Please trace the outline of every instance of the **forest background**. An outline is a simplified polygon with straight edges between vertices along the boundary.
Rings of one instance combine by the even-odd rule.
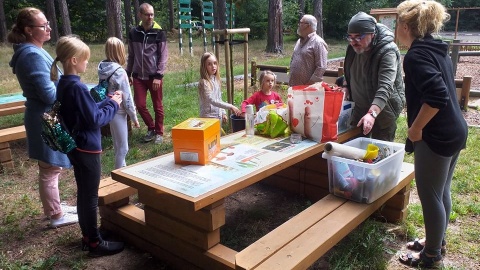
[[[320,36],[327,38],[343,38],[346,31],[345,27],[352,15],[361,10],[369,13],[371,9],[396,7],[402,0],[365,0],[343,1],[299,0],[213,0],[215,29],[236,28],[250,28],[250,39],[267,39],[267,52],[282,52],[283,46],[283,34],[295,32],[299,18],[303,14],[313,14],[319,21],[317,32]],[[123,40],[127,37],[128,30],[139,23],[138,12],[138,6],[145,1],[149,3],[155,8],[155,19],[164,29],[175,32],[179,25],[179,0],[154,0],[150,1],[128,0],[91,0],[87,1],[67,0],[0,0],[0,43],[6,43],[6,37],[14,22],[18,11],[22,7],[33,6],[42,9],[51,23],[52,31],[52,43],[56,42],[59,36],[75,33],[88,43],[103,43],[109,36],[115,36]],[[472,9],[472,7],[480,7],[480,0],[440,0],[448,8],[452,18],[446,26],[444,31],[455,31],[455,23],[460,16],[458,31],[479,31],[480,19],[480,9]],[[192,20],[202,21],[202,0],[191,0]],[[234,20],[226,20],[226,6],[234,6]],[[233,21],[235,25],[226,25],[228,21]],[[457,13],[458,7],[462,9]]]

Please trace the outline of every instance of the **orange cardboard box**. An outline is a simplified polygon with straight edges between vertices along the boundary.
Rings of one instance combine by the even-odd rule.
[[[219,119],[209,118],[189,118],[189,119],[179,124],[172,128],[172,137],[175,163],[180,164],[189,164],[204,165],[219,153],[220,149],[220,123]]]

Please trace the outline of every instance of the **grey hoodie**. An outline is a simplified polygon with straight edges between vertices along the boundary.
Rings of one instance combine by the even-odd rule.
[[[119,64],[115,62],[111,62],[104,60],[99,63],[98,68],[98,72],[99,80],[106,80],[110,76],[111,76],[108,81],[108,94],[110,95],[119,90],[123,92],[123,100],[119,109],[117,113],[127,113],[132,121],[137,122],[138,118],[136,113],[136,109],[133,98],[126,71]]]

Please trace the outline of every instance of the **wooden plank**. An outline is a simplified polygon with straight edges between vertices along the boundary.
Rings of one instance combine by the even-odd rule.
[[[25,103],[25,101],[16,101],[14,102],[4,103],[0,103],[0,109],[15,107],[19,106],[23,106]]]
[[[9,127],[11,128],[0,129],[0,143],[12,141],[20,139],[26,138],[26,135],[25,126],[21,125],[23,126]]]
[[[211,209],[206,208],[196,211],[195,211],[188,205],[177,204],[176,201],[161,200],[167,196],[157,196],[151,192],[147,192],[143,190],[139,190],[139,201],[144,204],[157,210],[160,212],[170,216],[174,216],[179,219],[192,225],[207,231],[213,231],[219,228],[225,224],[225,211],[224,200],[221,200],[221,202],[218,206]]]
[[[101,179],[99,185],[99,189],[112,184],[117,183],[119,182],[114,180],[110,177],[106,177],[108,178]]]
[[[175,219],[174,217],[165,215],[146,205],[144,209],[145,217],[145,222],[147,226],[151,226],[158,230],[163,231],[170,234],[179,239],[181,239],[204,250],[207,250],[219,243],[220,243],[220,229],[209,231],[202,230],[180,221]]]
[[[386,206],[391,208],[394,209],[400,210],[404,209],[408,206],[409,202],[410,194],[410,189],[407,191],[400,191],[400,192],[396,194],[385,203]]]
[[[129,233],[134,234],[135,238],[139,238],[143,241],[147,242],[154,247],[158,247],[165,250],[197,266],[202,269],[231,269],[228,265],[232,265],[235,261],[229,261],[229,264],[227,265],[223,263],[229,257],[222,257],[221,261],[215,260],[216,256],[206,256],[206,252],[197,247],[189,244],[180,239],[176,238],[169,234],[162,231],[155,230],[154,228],[146,225],[145,221],[144,210],[132,205],[128,205],[117,209],[111,209],[107,207],[100,207],[100,214],[102,218],[102,226],[104,222],[114,224],[122,230],[113,230],[123,236],[123,233]],[[161,254],[153,253],[155,255],[159,255]],[[232,250],[231,252],[236,252]]]
[[[307,170],[305,173],[305,183],[323,188],[328,190],[329,188],[329,183],[328,174],[324,173],[327,171],[321,173],[317,171]]]
[[[319,155],[315,155],[309,158],[304,160],[304,165],[307,170],[315,171],[320,172],[326,174],[324,173],[328,172],[328,167],[327,160],[321,157],[321,154],[317,154]]]
[[[9,143],[7,142],[3,142],[1,143],[0,144],[0,149],[9,149],[10,147]]]
[[[98,204],[101,205],[105,205],[121,200],[137,193],[137,190],[122,183],[118,182],[117,182],[103,187],[99,189],[98,194]]]
[[[351,201],[346,202],[333,211],[300,235],[287,244],[280,250],[265,260],[257,269],[279,269],[278,267],[285,269],[306,269],[355,228],[386,202],[390,198],[404,187],[410,183],[414,176],[413,164],[403,163],[401,175],[401,180],[398,185],[392,189],[383,196],[371,204],[362,204]]]
[[[347,200],[330,195],[329,195],[306,209],[281,225],[240,252],[235,256],[236,262],[236,269],[251,269],[256,267],[269,257],[289,243],[291,240],[296,238],[320,220],[334,211],[347,201]],[[289,269],[284,267],[270,269]]]
[[[396,223],[404,221],[407,217],[408,213],[408,208],[401,209],[401,210],[388,207],[383,207],[376,218],[384,222],[386,221],[390,223]]]
[[[0,149],[0,163],[7,162],[7,161],[11,161],[12,159],[11,149],[10,148],[6,148],[4,149]]]
[[[9,107],[5,108],[0,108],[0,116],[3,116],[16,114],[23,113],[25,111],[26,107],[24,105],[20,105],[20,106]]]
[[[139,237],[133,233],[123,228],[118,225],[106,220],[102,220],[102,226],[106,229],[113,231],[121,235],[124,241],[137,247],[144,251],[148,252],[157,258],[165,262],[170,266],[174,266],[175,269],[184,270],[202,270],[199,267],[189,262],[182,257],[171,253],[168,249],[164,249],[144,239]]]
[[[238,252],[231,249],[223,245],[219,244],[213,247],[207,251],[206,250],[205,255],[215,260],[220,262],[225,265],[229,268],[231,269],[235,269],[235,256]]]
[[[305,189],[304,194],[307,198],[313,202],[315,202],[323,198],[329,194],[329,190],[321,187],[305,184]]]
[[[277,174],[264,178],[263,182],[269,185],[297,194],[303,194],[304,188],[304,184],[298,181],[293,180],[282,176]]]

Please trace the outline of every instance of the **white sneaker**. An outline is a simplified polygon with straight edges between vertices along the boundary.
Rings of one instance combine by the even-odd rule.
[[[158,144],[164,143],[163,142],[163,137],[160,135],[156,135],[155,142],[153,143]]]
[[[64,213],[64,214],[61,218],[57,219],[51,219],[50,222],[50,227],[52,228],[56,228],[69,225],[74,224],[78,222],[78,215],[76,214]]]
[[[61,209],[63,213],[77,214],[77,207],[75,206],[69,206],[66,202],[62,202],[60,206],[61,206]]]

